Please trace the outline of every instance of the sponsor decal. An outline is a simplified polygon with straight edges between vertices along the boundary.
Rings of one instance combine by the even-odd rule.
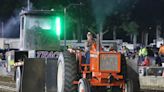
[[[58,58],[59,57],[59,53],[61,52],[53,51],[36,51],[36,58]]]

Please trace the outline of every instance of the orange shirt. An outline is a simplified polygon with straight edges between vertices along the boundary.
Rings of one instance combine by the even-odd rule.
[[[95,43],[93,43],[90,49],[90,51],[96,51],[97,49],[97,44]],[[102,48],[100,43],[100,51],[104,50]]]
[[[164,55],[164,45],[162,46],[161,46],[159,50],[159,54],[160,54]]]

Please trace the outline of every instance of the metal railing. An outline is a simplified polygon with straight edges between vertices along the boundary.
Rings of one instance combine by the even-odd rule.
[[[147,67],[149,66],[139,66],[138,70],[139,69],[139,71],[138,71],[140,76],[163,76],[164,72],[164,67],[152,66]]]

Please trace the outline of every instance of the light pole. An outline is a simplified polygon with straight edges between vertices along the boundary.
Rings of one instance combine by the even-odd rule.
[[[66,7],[64,9],[64,46],[66,50],[66,21],[67,9],[71,7],[72,6],[79,6],[84,5],[80,2],[79,4],[70,4]]]
[[[30,0],[27,0],[27,9],[29,12],[30,8]]]
[[[1,26],[1,34],[2,38],[5,36],[3,35],[4,33],[4,25],[2,21]]]
[[[3,45],[3,50],[4,48],[5,41],[4,36],[4,23],[2,21],[1,26],[1,34],[2,38],[1,36],[3,43],[2,41]]]

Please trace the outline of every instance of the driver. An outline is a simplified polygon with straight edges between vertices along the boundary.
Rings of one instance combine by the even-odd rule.
[[[32,27],[31,28],[33,31],[37,31],[41,29],[39,21],[35,21]]]
[[[85,43],[85,50],[86,60],[86,64],[90,64],[90,51],[91,47],[95,42],[95,41],[92,34],[90,33],[92,32],[88,32],[87,35],[87,41]]]

